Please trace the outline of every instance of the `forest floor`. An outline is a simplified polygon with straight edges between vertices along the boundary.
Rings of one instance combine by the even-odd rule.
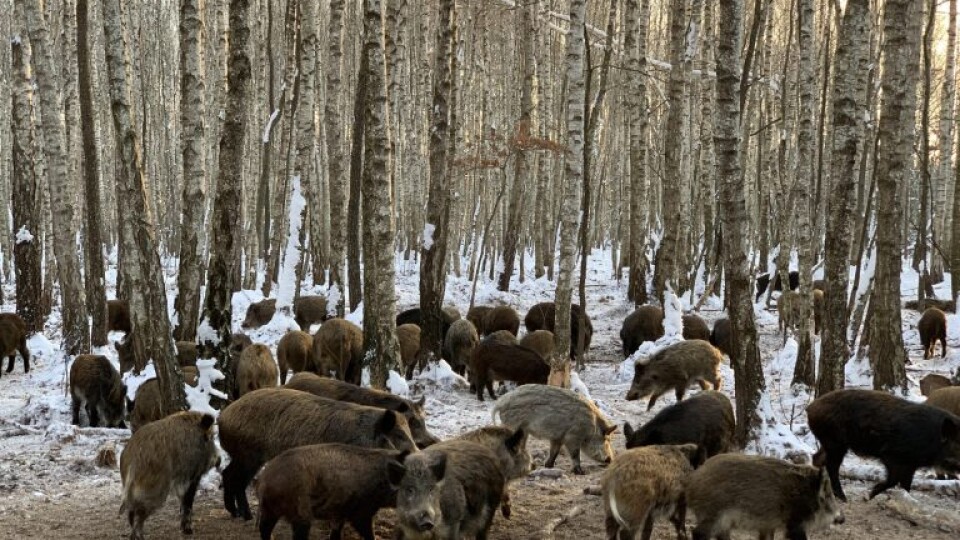
[[[118,468],[99,468],[94,461],[99,450],[112,446],[119,455],[130,431],[70,426],[69,401],[64,389],[66,368],[58,351],[59,325],[55,315],[43,335],[31,339],[35,368],[23,375],[21,365],[0,380],[0,509],[0,539],[39,538],[83,539],[127,537],[130,528],[119,514],[120,482]],[[850,502],[843,506],[846,522],[812,534],[811,538],[885,538],[956,539],[960,533],[960,481],[933,481],[930,471],[920,471],[911,494],[896,488],[868,502],[865,493],[883,471],[877,463],[848,456],[842,472]],[[559,476],[535,473],[511,485],[512,518],[495,517],[491,539],[547,539],[546,528],[553,526],[553,539],[604,538],[604,514],[600,497],[583,493],[585,488],[598,485],[604,468],[584,458],[585,476],[571,475],[569,459],[562,455],[557,464]],[[617,423],[641,424],[674,399],[663,397],[651,413],[644,411],[645,403],[624,401],[629,382],[623,376],[618,329],[631,309],[622,286],[610,277],[608,252],[592,257],[588,277],[588,311],[596,329],[589,362],[581,377],[595,402]],[[776,314],[758,303],[756,310],[767,382],[763,413],[766,422],[759,441],[748,450],[778,456],[809,456],[817,445],[807,426],[803,408],[813,398],[788,386],[797,348],[792,339],[784,347],[777,331]],[[448,437],[489,423],[492,401],[479,402],[464,389],[443,388],[421,380],[413,389],[427,397],[428,426],[437,436]],[[194,539],[258,538],[255,523],[230,518],[223,508],[217,471],[205,476],[195,502]],[[948,374],[960,364],[960,321],[950,316],[950,356],[923,361],[915,326],[919,314],[904,309],[904,337],[910,353],[911,398],[920,399],[916,382],[927,372]],[[518,294],[496,292],[487,280],[479,283],[475,303],[506,302],[523,314],[535,303],[552,299],[552,282],[529,279],[510,288]],[[171,498],[161,512],[148,519],[145,530],[148,539],[179,537],[178,505]],[[418,282],[414,264],[398,261],[398,310],[416,304]],[[450,277],[446,299],[465,312],[470,299],[470,282]],[[869,386],[868,368],[858,361],[847,364],[847,385]],[[379,513],[376,527],[379,538],[391,538],[395,516],[391,510]],[[240,320],[249,302],[259,300],[258,294],[251,291],[235,296],[235,319]],[[251,333],[252,338],[275,348],[279,334],[263,329]],[[721,316],[719,301],[710,300],[700,313],[709,323]],[[543,464],[547,450],[546,442],[533,440],[529,443],[536,464]],[[655,529],[654,539],[675,538],[670,522],[662,520]],[[724,391],[732,396],[732,371],[724,366]],[[290,539],[290,528],[282,522],[275,531],[275,539]],[[323,524],[317,523],[310,538],[327,538]],[[625,448],[621,429],[613,445],[619,451]],[[112,346],[100,351],[115,359]],[[256,497],[251,493],[251,503],[256,514]],[[754,537],[739,533],[735,539]],[[351,529],[346,538],[356,538]]]

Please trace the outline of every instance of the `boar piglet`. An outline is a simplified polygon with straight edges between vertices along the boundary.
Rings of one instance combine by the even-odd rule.
[[[489,341],[485,339],[474,350],[471,360],[471,381],[475,386],[478,399],[483,402],[483,391],[485,387],[491,399],[496,397],[493,390],[493,381],[513,381],[520,385],[534,383],[545,384],[550,371],[549,365],[534,351],[518,345],[507,345]]]
[[[735,425],[734,412],[729,398],[720,392],[708,391],[663,409],[651,420],[635,431],[629,424],[623,425],[627,449],[650,445],[674,445],[692,443],[701,448],[706,458],[732,450]]]
[[[301,331],[292,331],[285,334],[278,343],[277,354],[280,377],[280,383],[285,384],[289,369],[296,373],[303,371],[315,371],[312,358],[312,349],[313,337],[308,333]]]
[[[669,516],[677,532],[678,539],[685,539],[685,504],[682,483],[686,476],[700,464],[698,448],[695,444],[677,445],[656,445],[633,449],[618,456],[604,473],[601,485],[605,516],[605,527],[608,540],[620,538],[634,538],[642,526],[644,540],[649,540],[656,517]]]
[[[935,355],[936,346],[938,342],[941,344],[941,357],[945,357],[947,352],[947,323],[946,314],[942,310],[932,307],[925,310],[918,322],[918,330],[924,351],[924,359],[930,358]]]
[[[444,340],[443,355],[455,372],[463,376],[469,363],[473,351],[479,342],[478,332],[473,323],[466,319],[459,319],[452,324]],[[408,370],[408,379],[413,373]]]
[[[131,437],[120,458],[120,464],[123,494],[120,512],[125,513],[132,528],[131,540],[143,540],[143,522],[164,504],[170,491],[176,495],[181,505],[181,531],[185,534],[192,534],[192,509],[195,495],[202,476],[210,469],[218,464],[219,460],[211,429],[215,419],[210,415],[193,412],[180,412],[144,426]]]
[[[396,489],[403,472],[403,461],[408,452],[404,451],[364,448],[341,444],[320,444],[299,447],[285,451],[265,465],[257,479],[257,494],[259,502],[258,526],[262,540],[269,540],[279,520],[284,519],[290,523],[294,540],[308,540],[312,519],[330,520],[332,530],[329,537],[333,540],[340,540],[345,523],[350,523],[363,540],[374,540],[373,519],[380,508],[396,507]]]
[[[521,386],[498,399],[492,411],[494,422],[498,413],[503,424],[514,429],[521,428],[530,436],[550,441],[550,455],[544,466],[552,468],[561,449],[566,448],[573,464],[573,473],[584,474],[580,459],[581,449],[594,460],[608,465],[613,458],[611,438],[617,426],[609,422],[595,405],[568,389],[538,384]]]
[[[526,448],[526,435],[522,429],[515,430],[502,426],[485,426],[460,435],[456,439],[476,442],[490,449],[496,456],[502,472],[507,482],[524,477],[530,472],[532,460],[530,454]],[[509,518],[511,511],[508,486],[505,486],[501,503],[501,510],[504,517]]]
[[[886,479],[872,487],[870,498],[898,485],[909,492],[915,471],[922,467],[937,467],[948,472],[960,472],[960,418],[935,407],[913,403],[880,391],[852,389],[832,391],[817,399],[807,407],[808,425],[821,446],[814,456],[814,464],[826,466],[834,492],[841,500],[846,500],[839,478],[840,466],[847,452],[852,450],[858,456],[879,458],[886,470]]]
[[[407,456],[404,462],[405,471],[401,479],[397,502],[398,525],[405,540],[486,538],[504,490],[505,480],[494,454],[487,447],[471,441],[452,440],[440,443],[420,452]]]
[[[312,373],[303,372],[298,374],[291,378],[285,387],[310,393],[324,398],[353,403],[361,405],[394,411],[404,416],[414,440],[419,448],[423,448],[440,441],[426,429],[424,410],[425,397],[415,400],[406,399],[391,393],[370,388],[361,387],[345,382],[318,376]]]
[[[342,443],[365,447],[417,451],[404,416],[392,411],[322,398],[302,391],[285,388],[267,388],[248,393],[225,408],[220,415],[219,422],[221,447],[230,455],[231,461],[222,473],[225,509],[234,517],[252,518],[245,491],[251,480],[263,464],[288,449],[311,444]]]
[[[722,380],[718,369],[723,357],[717,348],[702,340],[688,340],[671,345],[659,351],[645,361],[641,360],[635,363],[635,372],[631,387],[626,396],[626,400],[635,400],[650,396],[647,409],[651,409],[658,398],[671,389],[675,391],[677,402],[682,400],[688,386],[697,381],[703,390],[709,389],[720,390]]]
[[[69,379],[72,402],[72,424],[80,426],[80,406],[85,404],[90,427],[99,427],[101,418],[108,427],[124,428],[124,413],[126,386],[122,383],[120,374],[106,357],[101,355],[79,355],[71,366]]]
[[[708,540],[714,538],[728,538],[732,529],[756,531],[761,539],[772,540],[776,531],[785,531],[787,540],[806,540],[808,531],[825,527],[832,523],[843,523],[843,515],[823,470],[806,465],[797,465],[770,457],[736,454],[722,454],[709,459],[695,471],[688,475],[685,483],[687,507],[696,515],[697,524],[693,532],[693,540]]]

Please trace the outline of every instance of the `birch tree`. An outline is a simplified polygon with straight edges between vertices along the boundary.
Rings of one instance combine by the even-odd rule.
[[[647,303],[646,280],[646,256],[645,249],[646,241],[644,227],[645,216],[644,209],[646,182],[646,161],[647,157],[646,140],[646,85],[644,75],[646,68],[646,39],[649,16],[649,0],[626,0],[625,16],[626,20],[626,31],[624,40],[627,57],[627,77],[629,89],[626,93],[626,103],[629,120],[630,207],[629,234],[629,277],[628,296],[638,307]]]
[[[955,184],[952,173],[955,124],[956,74],[957,8],[957,0],[949,0],[949,15],[944,73],[940,107],[939,144],[939,162],[936,181],[935,212],[936,220],[934,231],[936,241],[931,272],[938,282],[943,274],[944,262],[949,260],[951,240],[949,225],[952,219],[952,201],[954,196]]]
[[[331,0],[329,8],[328,39],[326,62],[326,98],[324,107],[324,117],[327,152],[327,167],[330,207],[330,288],[337,292],[330,297],[336,296],[335,308],[337,315],[342,317],[344,313],[346,290],[344,284],[346,237],[346,213],[347,185],[343,163],[344,157],[342,142],[343,132],[340,119],[341,97],[341,80],[343,69],[343,22],[344,0]]]

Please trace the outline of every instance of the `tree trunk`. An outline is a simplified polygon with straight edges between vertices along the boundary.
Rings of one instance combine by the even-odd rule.
[[[316,231],[304,219],[315,220],[320,206],[312,203],[316,200],[315,195],[319,188],[318,175],[313,172],[315,141],[314,116],[316,111],[314,94],[316,74],[317,16],[317,3],[310,1],[302,3],[300,60],[299,75],[299,99],[296,122],[298,134],[296,139],[297,145],[291,179],[299,178],[300,189],[303,197],[307,202],[300,218],[301,224],[297,232],[301,251],[308,252],[314,257],[320,257],[321,253],[316,250],[309,250],[305,241],[305,234],[308,230],[312,233]],[[304,257],[300,255],[294,274],[294,298],[298,298],[305,268]],[[294,219],[294,210],[291,206],[290,219]],[[288,238],[288,244],[296,240]],[[314,211],[306,212],[308,206]],[[311,242],[315,235],[311,234]]]
[[[201,242],[201,232],[205,226],[205,146],[204,65],[201,43],[204,31],[203,19],[196,0],[180,0],[180,78],[181,84],[180,107],[182,132],[181,139],[182,165],[183,170],[182,217],[180,228],[180,261],[178,273],[178,291],[174,306],[176,314],[175,339],[183,341],[195,341],[197,332],[200,301],[200,289],[204,274],[203,246]]]
[[[758,344],[757,332],[753,316],[752,287],[749,271],[745,233],[749,218],[746,211],[745,189],[740,162],[740,55],[743,33],[743,0],[729,0],[720,3],[719,22],[717,37],[717,87],[715,137],[717,160],[717,177],[720,184],[720,211],[723,235],[724,270],[727,282],[726,292],[732,333],[732,348],[736,355],[732,365],[734,371],[737,418],[737,440],[742,445],[752,438],[762,422],[757,410],[765,385]]]
[[[165,288],[156,238],[155,227],[147,207],[147,195],[140,146],[135,130],[128,101],[129,92],[126,75],[129,68],[127,42],[121,22],[120,0],[104,0],[102,4],[105,53],[114,128],[117,139],[119,163],[117,182],[117,204],[124,209],[120,218],[120,248],[124,254],[122,267],[124,290],[130,309],[136,372],[141,371],[152,358],[161,391],[161,409],[166,415],[187,408],[183,377],[178,364],[170,327]]]
[[[569,359],[571,323],[570,319],[577,230],[579,225],[580,192],[583,179],[584,115],[585,101],[584,96],[585,0],[570,0],[570,25],[567,39],[565,80],[567,109],[567,147],[565,171],[566,183],[561,209],[560,248],[559,270],[555,295],[555,340],[556,354],[551,360],[550,384],[567,388],[570,384],[570,363]]]
[[[870,357],[874,372],[874,388],[888,390],[899,387],[906,392],[905,354],[901,324],[900,297],[902,219],[903,215],[901,189],[911,176],[912,156],[915,139],[915,109],[909,105],[914,101],[907,96],[916,90],[920,49],[920,24],[923,9],[922,2],[906,0],[887,0],[884,13],[884,33],[879,134],[881,151],[877,165],[877,193],[876,240],[877,258],[874,288],[870,302],[873,313],[870,332]]]
[[[942,277],[944,263],[949,260],[951,253],[951,235],[948,227],[951,222],[952,212],[952,203],[955,187],[952,172],[952,152],[954,145],[956,78],[957,4],[957,0],[950,0],[943,88],[940,107],[939,146],[939,164],[936,184],[937,188],[934,235],[937,243],[933,256],[932,274],[938,278]]]
[[[76,229],[74,216],[77,202],[72,186],[74,180],[69,177],[60,87],[50,37],[44,22],[42,2],[25,2],[26,16],[33,56],[42,122],[43,148],[46,157],[55,253],[60,289],[63,323],[63,346],[68,355],[73,356],[89,350],[89,332],[84,289],[82,283],[76,246]]]
[[[860,108],[864,105],[867,68],[867,38],[869,10],[868,0],[848,0],[839,31],[835,62],[836,67],[833,94],[833,147],[831,159],[831,177],[833,181],[829,199],[825,244],[825,282],[820,359],[816,393],[819,397],[833,390],[843,388],[845,383],[844,366],[850,356],[846,332],[849,322],[848,294],[849,276],[848,258],[853,238],[853,219],[856,201],[856,182],[855,171],[861,124]]]
[[[350,312],[354,311],[363,300],[363,291],[361,282],[360,259],[360,239],[361,235],[360,210],[365,122],[364,105],[367,72],[365,64],[367,55],[361,55],[353,113],[353,130],[351,146],[349,195],[347,213],[347,253],[349,298]]]
[[[235,369],[229,354],[230,337],[232,332],[232,291],[234,287],[233,263],[239,256],[240,236],[240,193],[246,119],[244,114],[251,71],[247,48],[249,33],[247,14],[250,0],[229,0],[229,52],[227,100],[225,110],[225,120],[221,134],[219,153],[219,172],[212,221],[212,247],[203,312],[198,335],[206,357],[216,357],[218,369],[225,374],[224,389],[234,389]]]
[[[630,211],[628,252],[630,264],[628,298],[638,306],[647,304],[646,277],[646,240],[644,226],[645,221],[646,173],[647,150],[646,146],[647,108],[645,75],[646,67],[646,41],[650,4],[649,0],[626,0],[625,15],[626,21],[626,31],[624,40],[627,57],[627,74],[629,89],[626,93],[626,104],[629,117]]]
[[[343,69],[343,22],[344,0],[331,0],[328,31],[328,43],[326,63],[326,97],[324,115],[327,155],[327,167],[330,205],[330,300],[335,306],[337,316],[344,317],[346,290],[344,286],[345,256],[347,234],[344,225],[346,214],[344,202],[347,198],[347,187],[343,162],[344,156],[342,142],[343,132],[340,120],[341,96],[341,80]]]
[[[365,358],[370,360],[372,387],[385,389],[389,371],[399,365],[399,345],[396,334],[395,317],[396,306],[395,291],[395,227],[390,179],[387,166],[390,150],[387,125],[386,82],[384,77],[383,30],[381,6],[380,0],[364,0],[363,48],[365,75],[364,106],[365,130],[363,182],[364,290],[365,303],[364,324]]]

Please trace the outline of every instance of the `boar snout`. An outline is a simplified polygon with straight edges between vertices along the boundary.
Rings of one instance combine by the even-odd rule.
[[[434,529],[435,525],[433,518],[429,511],[423,511],[416,516],[416,521],[417,529],[422,532],[430,531]]]
[[[833,523],[839,525],[839,524],[843,524],[845,521],[845,516],[843,512],[839,512],[835,515]]]

